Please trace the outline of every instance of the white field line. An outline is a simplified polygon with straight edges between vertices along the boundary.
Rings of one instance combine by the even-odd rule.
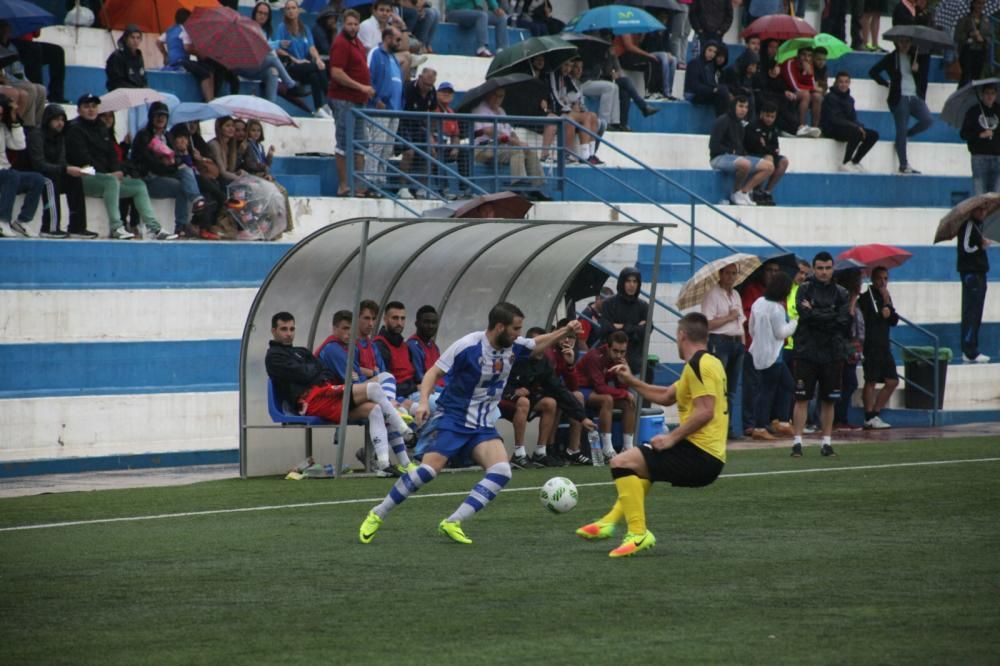
[[[345,505],[374,503],[382,500],[382,496],[371,498],[361,498],[278,505],[269,505],[250,507],[111,518],[16,526],[0,528],[0,532],[9,532],[125,522],[131,522],[225,514]],[[719,479],[728,479],[769,476],[816,473],[876,470],[958,464],[999,462],[1000,457],[963,459],[835,467],[814,468],[728,474],[721,475]],[[414,495],[407,499],[426,499],[468,495],[468,491],[459,491],[418,495]],[[539,490],[540,486],[505,489],[503,493],[533,491]],[[575,484],[579,487],[589,487],[611,485],[612,481]]]

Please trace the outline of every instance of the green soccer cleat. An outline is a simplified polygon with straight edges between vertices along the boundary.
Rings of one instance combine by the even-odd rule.
[[[627,533],[620,546],[616,548],[609,553],[609,557],[616,558],[631,556],[641,551],[653,548],[655,546],[656,540],[652,532],[647,530],[644,534],[639,534]]]
[[[370,511],[361,525],[359,532],[359,541],[363,544],[368,544],[373,540],[377,532],[383,523],[383,519],[372,511]]]
[[[405,465],[397,465],[396,468],[402,476],[413,470],[417,469],[420,465],[416,461],[412,461]]]
[[[616,527],[614,523],[609,523],[593,522],[577,529],[575,533],[580,537],[589,540],[599,540],[613,537]]]
[[[442,534],[447,536],[457,543],[466,544],[472,544],[472,540],[466,536],[461,527],[460,521],[449,521],[445,519],[441,521],[438,527],[438,531]]]

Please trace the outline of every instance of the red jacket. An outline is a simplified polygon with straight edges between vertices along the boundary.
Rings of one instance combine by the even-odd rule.
[[[616,399],[624,399],[630,394],[626,388],[615,386],[608,383],[615,380],[615,376],[610,371],[612,363],[608,354],[608,344],[603,344],[589,350],[577,364],[577,372],[580,382],[580,386],[592,388],[596,393],[610,395]]]
[[[782,76],[792,91],[796,91],[802,90],[811,91],[815,90],[815,81],[812,73],[807,73],[803,71],[802,66],[798,58],[794,58],[787,61],[781,65]]]
[[[575,391],[579,388],[579,378],[577,372],[577,364],[569,365],[561,353],[556,349],[550,347],[545,353],[547,359],[558,377],[560,377],[568,390]]]

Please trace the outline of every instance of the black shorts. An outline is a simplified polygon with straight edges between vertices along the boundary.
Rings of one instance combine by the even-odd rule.
[[[721,473],[724,463],[687,440],[682,440],[669,449],[658,451],[647,445],[639,446],[650,474],[650,480],[656,482],[667,482],[674,486],[683,487],[702,487],[711,484]]]
[[[898,379],[898,375],[895,360],[890,349],[883,350],[867,350],[863,362],[863,371],[865,381],[871,383],[880,383],[885,381]]]
[[[807,401],[812,399],[817,381],[819,385],[819,399],[825,402],[835,402],[839,400],[842,381],[843,361],[821,363],[799,358],[794,362],[795,396],[796,401]]]

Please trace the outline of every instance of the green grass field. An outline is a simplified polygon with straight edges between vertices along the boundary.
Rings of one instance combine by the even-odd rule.
[[[609,560],[612,542],[587,543],[572,535],[575,527],[603,513],[615,496],[606,467],[522,471],[492,506],[465,525],[474,545],[461,546],[436,535],[436,523],[457,505],[479,474],[445,474],[390,516],[372,545],[357,544],[357,527],[371,505],[389,489],[387,479],[329,481],[232,480],[181,487],[46,495],[0,501],[0,664],[268,664],[279,663],[494,664],[523,663],[996,664],[1000,658],[1000,443],[982,438],[839,446],[839,459],[822,459],[812,445],[803,459],[790,460],[785,449],[732,452],[723,479],[700,491],[655,485],[647,503],[649,524],[659,540],[656,549],[631,559]],[[566,515],[545,512],[534,489],[559,472],[580,484],[580,504]],[[204,511],[193,515],[20,530],[5,529],[18,526]],[[285,507],[218,514],[230,508]]]

